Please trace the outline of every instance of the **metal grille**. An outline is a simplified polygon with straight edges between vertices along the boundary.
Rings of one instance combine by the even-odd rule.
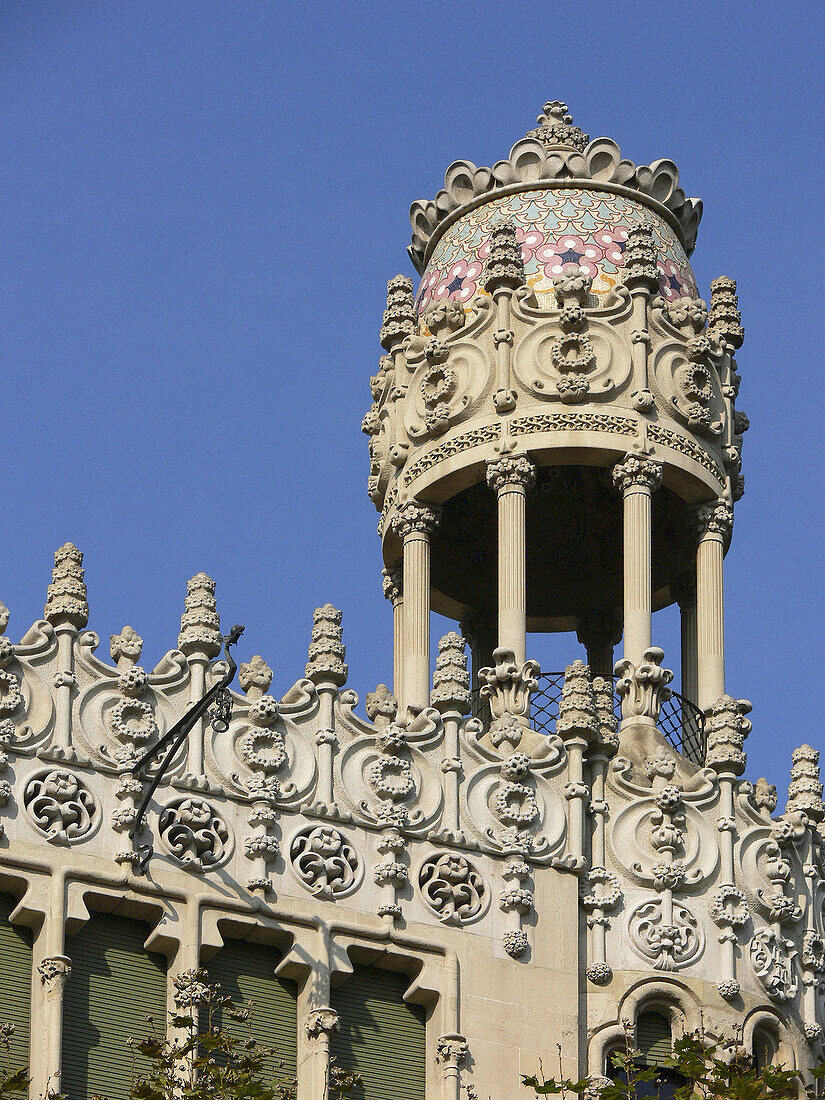
[[[658,728],[671,746],[693,763],[703,766],[705,755],[705,716],[697,706],[674,691],[670,698],[661,704],[658,722]],[[555,733],[565,676],[564,672],[539,673],[537,687],[531,697],[530,719],[532,727],[538,732],[546,735]],[[479,690],[472,692],[472,713],[486,725],[490,718],[488,706],[480,699]],[[614,694],[614,709],[618,717],[620,713],[619,699]]]

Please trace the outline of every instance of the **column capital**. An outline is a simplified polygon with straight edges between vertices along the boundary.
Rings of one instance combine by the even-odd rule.
[[[309,1039],[317,1039],[323,1036],[328,1040],[340,1027],[338,1013],[330,1007],[322,1006],[309,1012],[305,1024],[306,1033]]]
[[[447,1034],[439,1037],[437,1041],[437,1060],[447,1067],[458,1069],[465,1061],[469,1051],[468,1042],[464,1036],[457,1034]]]
[[[38,965],[37,969],[41,979],[41,983],[52,988],[56,984],[63,985],[71,972],[71,961],[67,956],[56,955],[44,958]]]
[[[660,487],[662,480],[662,463],[657,460],[633,453],[629,451],[620,463],[615,464],[612,473],[614,487],[623,493],[635,489],[646,489],[651,493]]]
[[[382,586],[384,597],[394,605],[403,598],[403,570],[400,564],[390,569],[384,568],[382,571]]]
[[[577,640],[589,650],[600,646],[617,645],[622,637],[622,621],[621,616],[617,611],[592,609],[585,612],[578,621],[576,630]]]
[[[415,535],[428,539],[435,531],[440,521],[441,509],[437,507],[422,504],[411,499],[400,506],[392,522],[393,530],[403,540]]]
[[[528,489],[535,485],[536,477],[536,467],[525,453],[510,455],[488,460],[486,473],[488,486],[497,492],[518,486]]]
[[[727,545],[730,541],[734,520],[734,511],[732,505],[722,497],[715,501],[699,505],[690,513],[689,522],[691,530],[698,542],[708,538],[713,538]]]

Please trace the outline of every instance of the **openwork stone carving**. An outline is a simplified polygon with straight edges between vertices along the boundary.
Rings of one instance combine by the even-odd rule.
[[[294,837],[290,846],[290,858],[294,869],[301,883],[312,893],[318,897],[328,900],[343,896],[353,891],[360,883],[363,871],[357,853],[345,836],[338,829],[328,826],[316,826],[303,829]]]
[[[645,958],[652,961],[655,969],[665,971],[680,969],[688,965],[699,955],[704,945],[704,934],[697,919],[687,907],[679,902],[664,897],[646,902],[636,908],[630,918],[629,927],[631,941],[638,952]],[[672,912],[667,912],[669,906]]]
[[[466,858],[460,855],[445,853],[431,856],[423,863],[419,875],[419,884],[424,900],[443,923],[457,925],[467,924],[480,916],[485,908],[488,892],[481,875]]]
[[[99,821],[99,812],[95,798],[78,777],[68,771],[54,770],[29,779],[24,792],[24,806],[32,822],[51,844],[67,845],[81,841],[90,835]]]
[[[751,941],[749,951],[750,962],[754,972],[772,999],[781,1003],[793,1000],[798,990],[798,978],[794,962],[796,952],[792,941],[784,937],[771,928],[763,928],[756,932]]]
[[[168,804],[161,812],[159,826],[161,838],[167,850],[174,860],[185,868],[201,872],[217,867],[227,859],[231,853],[230,833],[226,822],[208,802],[200,798],[180,797]]]

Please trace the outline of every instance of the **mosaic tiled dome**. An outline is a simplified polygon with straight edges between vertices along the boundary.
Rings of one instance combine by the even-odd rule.
[[[622,255],[629,230],[643,223],[651,227],[658,250],[661,293],[666,300],[698,295],[689,259],[701,215],[701,203],[680,191],[676,167],[669,160],[639,167],[621,158],[618,147],[607,138],[592,140],[573,124],[563,102],[546,103],[537,128],[514,146],[509,159],[487,169],[463,161],[452,165],[445,176],[445,188],[432,203],[415,202],[410,212],[414,231],[410,254],[422,276],[417,297],[418,309],[447,298],[465,302],[482,291],[479,281],[493,226],[505,220],[514,223],[524,259],[527,281],[545,305],[554,279],[570,263],[583,268],[593,279],[592,293],[606,295],[622,278]]]

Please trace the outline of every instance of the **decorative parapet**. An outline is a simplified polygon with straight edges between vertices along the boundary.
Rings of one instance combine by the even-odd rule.
[[[431,705],[443,713],[451,711],[466,715],[470,709],[470,677],[467,666],[466,644],[464,638],[456,632],[452,631],[442,637],[439,641],[431,695]]]
[[[410,216],[413,233],[409,253],[417,271],[422,272],[435,245],[446,227],[472,208],[499,195],[522,189],[550,189],[580,185],[597,189],[606,184],[610,190],[626,194],[657,212],[676,231],[689,256],[694,247],[702,210],[701,200],[686,197],[679,185],[678,170],[671,160],[659,160],[648,166],[637,166],[622,157],[618,145],[610,139],[598,138],[588,142],[587,135],[574,125],[565,105],[559,101],[550,101],[538,119],[539,126],[514,145],[507,160],[500,161],[491,167],[478,167],[470,161],[456,161],[446,171],[443,188],[432,201],[418,200],[411,205]]]
[[[657,647],[652,647],[643,653],[643,661],[637,667],[626,657],[615,664],[615,673],[617,677],[616,690],[621,700],[622,723],[642,718],[655,724],[658,719],[661,703],[670,698],[671,692],[667,686],[673,679],[673,672],[660,666],[664,656],[664,651]]]
[[[331,683],[340,687],[346,683],[348,672],[347,666],[344,662],[346,650],[342,640],[342,612],[328,603],[313,612],[313,626],[306,667],[306,676],[316,684]]]
[[[52,581],[47,590],[47,599],[44,612],[44,618],[54,626],[69,624],[80,630],[88,624],[89,609],[82,565],[84,555],[74,544],[67,542],[55,552]]]
[[[814,822],[822,821],[825,816],[825,807],[822,800],[823,785],[820,779],[819,752],[808,745],[803,745],[793,750],[791,776],[788,792],[789,797],[786,807],[786,813],[801,812]]]
[[[752,728],[751,722],[745,717],[752,709],[752,705],[746,700],[737,700],[728,695],[723,695],[711,708],[706,730],[707,741],[705,764],[716,771],[739,775],[743,773],[746,763],[746,755],[743,750],[744,742]]]
[[[202,571],[188,581],[185,602],[185,609],[181,618],[181,630],[178,640],[178,649],[186,655],[199,654],[211,659],[219,655],[222,647],[222,638],[220,632],[220,623],[215,596],[215,582]]]
[[[384,313],[379,339],[382,346],[386,351],[390,352],[417,330],[418,321],[414,303],[413,287],[411,279],[400,274],[389,280],[387,287],[387,307]]]
[[[503,222],[494,226],[491,233],[489,250],[482,279],[482,285],[491,294],[502,289],[514,290],[525,284],[525,272],[521,249],[516,238],[516,229],[512,222]]]
[[[728,277],[722,276],[711,281],[711,294],[708,324],[709,334],[718,338],[721,343],[735,350],[741,347],[744,340],[744,330],[741,323],[736,281]]]

